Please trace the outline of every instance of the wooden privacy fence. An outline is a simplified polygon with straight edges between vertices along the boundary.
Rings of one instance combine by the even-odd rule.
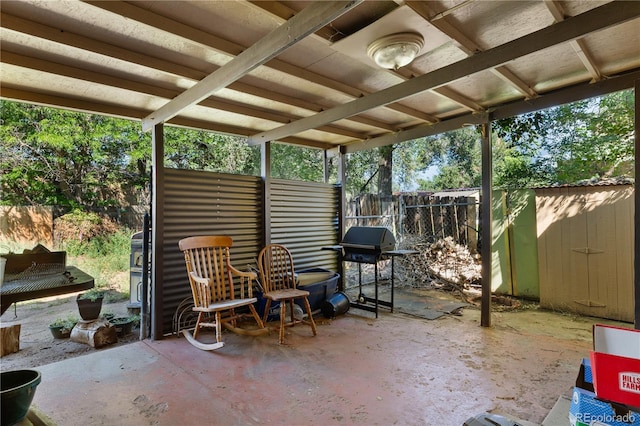
[[[69,209],[57,206],[0,206],[0,240],[21,245],[31,246],[40,243],[46,246],[54,243],[54,220],[59,217],[69,212]],[[148,206],[136,205],[125,208],[118,208],[104,209],[96,212],[107,216],[114,220],[120,225],[133,230],[142,229],[142,220],[144,213],[148,210]],[[0,247],[0,252],[6,251],[9,247]]]
[[[479,230],[479,196],[477,191],[460,191],[445,195],[447,193],[410,195],[404,194],[394,195],[390,197],[383,197],[373,194],[364,194],[347,202],[346,227],[355,226],[383,226],[389,228],[396,235],[396,239],[400,241],[407,235],[420,236],[431,242],[443,238],[450,237],[457,243],[475,251],[479,250],[478,240]]]
[[[41,243],[45,245],[53,243],[53,208],[49,206],[0,206],[0,240],[7,241],[11,241],[20,244],[24,244]],[[0,252],[4,251],[0,248]]]

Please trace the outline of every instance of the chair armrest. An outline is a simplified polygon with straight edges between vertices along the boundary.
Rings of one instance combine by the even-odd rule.
[[[247,272],[241,271],[232,266],[229,263],[227,266],[228,268],[234,276],[240,277],[240,298],[253,297],[253,287],[252,282],[257,280],[257,274],[254,272]]]
[[[208,278],[198,276],[195,272],[191,271],[189,275],[194,303],[194,307],[203,308],[208,307],[211,302],[210,288],[211,284],[211,280]]]
[[[195,272],[190,272],[190,275],[194,282],[198,284],[207,285],[207,286],[210,285],[210,279],[208,278],[198,276]]]
[[[251,272],[251,271],[247,272],[241,271],[230,265],[228,266],[233,275],[248,278],[249,280],[253,280],[257,279],[257,275],[255,272]]]

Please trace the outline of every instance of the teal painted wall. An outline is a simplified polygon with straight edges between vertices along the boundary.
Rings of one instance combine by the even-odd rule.
[[[492,205],[493,221],[492,262],[492,292],[534,299],[539,299],[538,252],[537,245],[535,195],[534,190],[513,190],[507,191],[497,190],[493,192]]]

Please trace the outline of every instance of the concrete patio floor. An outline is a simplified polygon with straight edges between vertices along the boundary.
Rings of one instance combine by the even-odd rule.
[[[493,328],[479,326],[479,310],[465,309],[462,316],[450,316],[431,321],[402,314],[384,312],[375,320],[366,312],[353,309],[333,320],[318,319],[318,336],[312,337],[309,327],[297,326],[288,330],[287,345],[278,346],[277,331],[257,338],[224,333],[225,346],[218,351],[207,352],[196,349],[183,338],[172,337],[156,341],[146,340],[39,367],[43,377],[32,403],[59,425],[258,425],[462,425],[465,420],[484,412],[501,414],[540,424],[561,395],[570,395],[582,357],[587,357],[591,346],[591,327],[594,322],[612,322],[535,310],[509,313],[493,313]]]

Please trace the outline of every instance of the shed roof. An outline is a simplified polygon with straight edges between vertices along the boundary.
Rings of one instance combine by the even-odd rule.
[[[640,74],[640,2],[575,0],[495,1],[474,0],[309,2],[305,1],[54,1],[24,0],[1,2],[1,98],[141,120],[146,129],[159,122],[245,136],[251,144],[273,140],[326,149],[338,148],[350,152],[404,141],[484,121],[488,115],[498,118],[631,87]],[[381,36],[399,32],[420,32],[425,41],[418,57],[410,64],[397,70],[380,69],[366,54],[367,46]]]

